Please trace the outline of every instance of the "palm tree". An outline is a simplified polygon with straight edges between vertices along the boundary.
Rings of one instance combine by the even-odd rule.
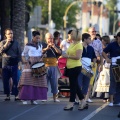
[[[13,0],[13,10],[12,23],[12,27],[14,34],[14,39],[17,40],[20,44],[23,49],[24,43],[24,38],[25,24],[25,0]]]

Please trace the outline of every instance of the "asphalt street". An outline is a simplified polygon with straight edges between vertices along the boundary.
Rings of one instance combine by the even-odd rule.
[[[117,118],[117,115],[120,110],[120,107],[118,106],[110,107],[106,106],[109,104],[107,103],[102,103],[104,102],[100,99],[93,99],[94,102],[89,104],[89,108],[88,110],[78,111],[78,105],[74,105],[74,107],[73,111],[64,111],[63,109],[66,104],[67,104],[68,98],[59,98],[61,102],[60,103],[56,103],[52,101],[52,99],[49,94],[47,102],[38,101],[39,104],[37,105],[31,105],[30,103],[26,105],[23,105],[21,101],[19,102],[14,101],[14,96],[11,97],[11,101],[5,102],[7,101],[4,101],[5,96],[3,93],[2,81],[0,79],[0,120],[120,120],[120,118]]]

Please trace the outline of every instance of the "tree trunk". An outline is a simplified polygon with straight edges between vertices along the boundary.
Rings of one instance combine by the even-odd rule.
[[[12,23],[12,27],[14,34],[14,39],[18,41],[20,44],[23,50],[24,44],[24,38],[25,24],[25,0],[13,0],[13,12]]]
[[[5,39],[4,38],[4,32],[6,28],[10,28],[10,0],[0,0],[0,17],[1,31],[1,40]]]

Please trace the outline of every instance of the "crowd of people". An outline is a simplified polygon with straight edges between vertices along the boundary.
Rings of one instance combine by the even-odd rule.
[[[68,104],[64,108],[65,111],[73,110],[74,104],[79,104],[78,110],[88,109],[89,105],[87,104],[90,102],[95,102],[89,98],[95,97],[99,97],[103,99],[103,102],[109,102],[109,106],[120,105],[120,77],[119,72],[120,72],[119,68],[120,60],[120,32],[115,36],[116,40],[111,42],[109,36],[100,36],[94,27],[90,27],[88,33],[81,34],[80,30],[70,30],[68,33],[68,38],[64,40],[60,39],[60,34],[57,30],[53,35],[50,33],[46,33],[45,37],[45,41],[41,41],[40,36],[40,31],[32,31],[32,40],[24,46],[24,50],[22,52],[19,44],[16,39],[14,41],[13,33],[12,29],[5,29],[5,40],[0,41],[0,52],[2,56],[2,76],[4,91],[6,95],[5,101],[10,101],[11,94],[15,96],[15,101],[22,101],[23,104],[28,104],[28,100],[33,104],[38,104],[36,100],[47,100],[48,84],[49,82],[51,87],[51,92],[53,95],[53,102],[61,102],[58,98],[58,77],[59,73],[61,75],[58,64],[61,60],[64,64],[65,69],[62,72],[62,76],[67,78],[69,82],[70,95]],[[92,76],[87,76],[89,75],[92,71]]]

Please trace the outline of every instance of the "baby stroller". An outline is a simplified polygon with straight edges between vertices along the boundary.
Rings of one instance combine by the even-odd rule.
[[[67,59],[65,58],[59,58],[58,61],[58,66],[62,75],[58,80],[58,84],[59,96],[62,97],[69,97],[70,96],[70,92],[69,83],[68,77],[64,76],[64,71],[66,64]]]

